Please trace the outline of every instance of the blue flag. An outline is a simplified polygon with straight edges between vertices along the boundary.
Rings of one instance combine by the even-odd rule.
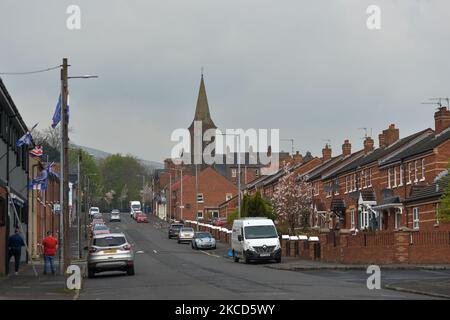
[[[37,122],[32,128],[31,130],[24,134],[21,138],[16,141],[16,146],[19,147],[20,147],[26,144],[26,145],[31,146],[33,143],[33,141],[31,133],[35,128],[38,124]]]
[[[58,124],[61,120],[61,95],[60,93],[59,97],[54,114],[52,120],[53,122],[51,126],[54,129]]]
[[[58,125],[61,120],[61,106],[62,104],[61,99],[61,95],[60,93],[58,100],[55,110],[52,120],[52,124],[51,126],[53,129]],[[68,118],[69,116],[69,95],[67,95],[67,108]]]

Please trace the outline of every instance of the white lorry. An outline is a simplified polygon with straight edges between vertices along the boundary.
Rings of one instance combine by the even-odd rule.
[[[273,221],[267,218],[245,218],[243,219],[235,220],[232,229],[232,237],[231,241],[233,258],[236,263],[242,258],[245,263],[249,263],[252,260],[274,260],[278,263],[281,262],[281,248],[278,234]]]
[[[130,215],[133,219],[135,215],[134,214],[135,212],[140,211],[142,210],[140,201],[130,201]]]

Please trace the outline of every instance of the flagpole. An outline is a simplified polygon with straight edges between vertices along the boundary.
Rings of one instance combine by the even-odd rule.
[[[64,172],[63,168],[64,164],[63,134],[63,127],[61,122],[60,129],[60,134],[61,138],[60,145],[60,192],[59,215],[59,233],[58,238],[59,248],[58,246],[59,252],[59,262],[60,274],[63,275],[64,273],[63,263],[64,251],[64,241],[63,236],[64,232],[63,223],[63,214],[64,190],[63,186],[64,180]],[[64,87],[63,82],[63,69],[61,69],[61,86],[60,101],[61,105],[60,110],[60,119],[63,119],[63,115],[62,100]]]

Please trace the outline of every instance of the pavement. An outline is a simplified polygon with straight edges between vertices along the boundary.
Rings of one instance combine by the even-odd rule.
[[[70,300],[77,299],[79,291],[73,291],[66,289],[65,278],[59,271],[58,259],[54,259],[57,271],[55,275],[50,274],[44,275],[43,272],[44,264],[42,259],[38,260],[34,260],[33,263],[22,263],[19,269],[19,274],[15,275],[13,271],[8,275],[0,277],[0,300]],[[83,259],[79,259],[79,255],[77,242],[77,226],[73,225],[70,231],[71,243],[72,244],[71,251],[73,263],[81,265],[83,270]],[[14,259],[11,259],[9,270],[14,270]],[[82,238],[82,247],[83,249],[87,242]],[[37,273],[36,277],[34,269]]]

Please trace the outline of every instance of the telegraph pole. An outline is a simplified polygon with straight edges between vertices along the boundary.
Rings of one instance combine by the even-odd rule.
[[[61,120],[62,128],[62,147],[63,151],[62,155],[63,174],[61,183],[63,184],[62,191],[62,199],[61,216],[63,219],[63,248],[64,274],[70,264],[71,256],[70,250],[69,227],[69,210],[68,201],[69,189],[68,180],[69,174],[68,151],[69,144],[68,133],[68,110],[67,106],[68,92],[68,59],[63,57],[63,63],[61,73],[62,88],[61,107],[62,116]]]
[[[81,148],[78,153],[78,166],[77,187],[77,218],[78,230],[77,228],[78,234],[78,248],[79,258],[83,257],[82,256],[81,235],[81,163],[82,159]]]

